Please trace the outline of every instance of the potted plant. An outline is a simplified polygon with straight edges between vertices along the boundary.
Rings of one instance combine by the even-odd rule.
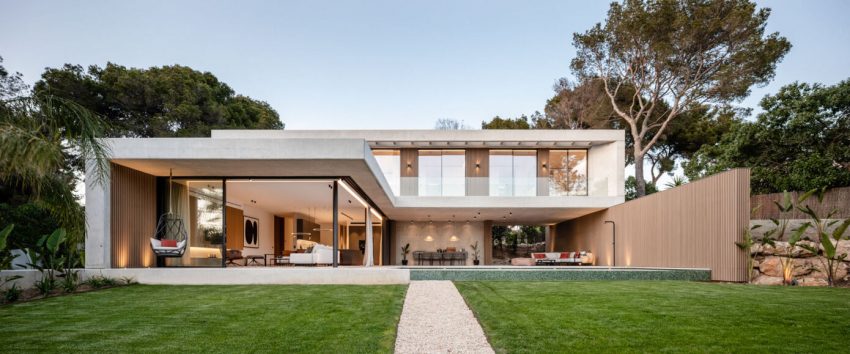
[[[479,257],[479,247],[478,242],[477,240],[474,244],[470,245],[471,249],[472,249],[473,259],[473,263],[474,265],[478,265],[480,264]]]
[[[410,244],[408,243],[402,247],[401,248],[402,253],[403,257],[402,261],[402,265],[407,265],[408,263],[407,256],[410,252]]]

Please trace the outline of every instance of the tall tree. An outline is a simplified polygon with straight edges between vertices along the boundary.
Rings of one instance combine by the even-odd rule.
[[[169,137],[208,136],[211,129],[243,128],[248,129],[283,129],[278,115],[267,103],[236,94],[228,85],[220,81],[211,73],[197,71],[181,65],[157,67],[146,69],[129,68],[108,62],[106,67],[90,66],[86,72],[81,66],[67,64],[61,68],[48,68],[34,87],[35,94],[47,94],[72,101],[104,117],[110,124],[109,137]]]
[[[48,211],[54,219],[44,218],[40,221],[46,224],[53,222],[66,229],[74,244],[83,240],[85,225],[83,210],[74,194],[74,184],[73,161],[93,161],[94,177],[99,178],[106,176],[108,149],[101,141],[107,126],[103,119],[75,102],[45,93],[29,93],[19,80],[10,79],[7,71],[0,66],[0,123],[0,204],[5,213],[13,214],[24,212],[24,217],[37,214],[44,210]],[[23,196],[27,199],[22,206],[7,204],[11,199],[19,199]],[[5,215],[1,218],[7,222],[15,219],[14,215]],[[38,210],[23,212],[34,207]]]
[[[795,83],[783,87],[774,95],[765,96],[760,103],[763,111],[754,122],[735,122],[731,130],[715,144],[704,144],[685,167],[685,172],[691,180],[736,167],[747,167],[751,169],[751,190],[756,193],[771,193],[786,190],[805,191],[823,187],[850,186],[850,78],[833,86],[812,85],[801,83]]]
[[[489,121],[482,121],[482,129],[552,129],[549,118],[539,112],[534,112],[530,117],[525,115],[515,118],[503,118],[499,116],[496,116]]]
[[[465,130],[470,128],[466,125],[465,125],[463,121],[459,121],[455,119],[447,118],[439,118],[435,123],[435,130]]]
[[[575,33],[573,42],[578,52],[571,64],[572,72],[581,80],[600,79],[613,110],[628,126],[634,144],[632,154],[635,164],[637,197],[645,195],[644,160],[674,120],[693,108],[709,104],[722,104],[742,99],[748,95],[750,86],[767,83],[773,77],[776,64],[790,49],[790,43],[777,33],[765,34],[765,26],[770,13],[768,8],[757,9],[755,4],[748,0],[626,0],[621,3],[612,3],[604,24],[599,23],[584,33]],[[628,109],[621,108],[616,101],[624,88],[632,91],[628,100]]]
[[[650,183],[654,189],[660,177],[676,169],[678,162],[684,159],[688,159],[704,144],[715,144],[725,132],[729,130],[734,120],[738,119],[739,112],[726,106],[714,107],[704,105],[690,108],[668,126],[645,156],[649,163]],[[555,95],[547,101],[545,111],[549,126],[556,129],[622,129],[626,131],[626,165],[634,164],[634,141],[629,124],[615,112],[605,91],[604,84],[601,79],[589,79],[576,84],[562,78],[554,87]],[[620,110],[628,110],[630,97],[634,91],[628,87],[621,87],[615,101]],[[655,111],[660,115],[666,108],[666,103],[660,102],[661,109]],[[630,188],[635,189],[636,182],[632,182]],[[650,138],[645,137],[645,144]]]

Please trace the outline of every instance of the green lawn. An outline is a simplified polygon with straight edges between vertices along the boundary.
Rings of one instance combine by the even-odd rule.
[[[520,353],[525,352],[543,353],[632,352],[848,352],[850,342],[850,289],[767,287],[727,284],[669,281],[590,281],[586,282],[455,282],[458,288],[478,318],[496,352]]]
[[[287,286],[265,285],[243,286],[162,286],[136,285],[0,307],[0,352],[228,352],[323,352],[327,353],[376,352],[392,352],[406,286]]]

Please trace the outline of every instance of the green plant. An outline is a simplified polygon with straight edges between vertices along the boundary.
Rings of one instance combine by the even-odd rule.
[[[23,277],[19,275],[4,277],[0,282],[0,289],[1,289],[11,282],[7,289],[3,290],[3,302],[8,303],[14,302],[18,300],[21,294],[21,290],[14,281]]]
[[[43,277],[43,278],[34,282],[34,288],[44,297],[49,296],[52,291],[57,288],[56,280],[55,278]]]
[[[124,285],[130,285],[137,284],[137,282],[135,279],[135,278],[129,276],[125,276],[120,278],[121,282],[123,282]]]
[[[814,226],[816,234],[816,241],[814,245],[800,245],[804,248],[817,255],[820,249],[819,244],[823,249],[823,257],[821,263],[827,276],[827,281],[829,286],[834,286],[836,281],[835,276],[840,265],[848,256],[846,253],[838,254],[837,249],[838,243],[845,238],[844,234],[850,224],[850,219],[841,220],[830,220],[839,210],[832,210],[824,217],[819,216],[817,212],[810,207],[807,203],[807,205],[797,208],[812,219],[804,225],[805,227]],[[822,203],[827,187],[817,189],[813,189],[802,195],[799,199],[799,203],[801,204],[812,196],[816,196],[818,203]],[[840,222],[840,224],[829,233],[825,230]]]
[[[106,287],[111,287],[115,286],[119,284],[119,282],[112,278],[106,277],[101,275],[97,275],[89,278],[85,283],[93,288],[98,289]]]
[[[475,243],[470,245],[471,250],[472,248],[473,259],[476,261],[480,260],[479,259],[479,244],[477,240]]]
[[[10,251],[7,248],[7,244],[8,236],[12,233],[10,232],[14,229],[14,225],[8,225],[0,231],[0,269],[9,269],[12,261],[14,257],[12,256]]]
[[[753,231],[761,227],[762,225],[758,225],[752,225],[749,229],[745,230],[743,236],[742,241],[736,242],[735,243],[737,247],[746,253],[747,259],[747,282],[752,282],[752,277],[754,261],[752,251],[752,247],[757,243],[753,236]],[[760,207],[759,205],[751,209],[751,215],[755,213]]]
[[[669,189],[669,188],[673,188],[677,187],[682,186],[688,183],[688,181],[684,176],[676,175],[671,180],[666,183],[665,182],[665,187]]]
[[[63,228],[59,228],[49,235],[45,235],[37,242],[35,250],[29,248],[27,251],[33,261],[30,265],[41,273],[41,279],[35,283],[41,294],[46,296],[59,285],[57,281],[57,273],[61,274],[65,279],[62,284],[63,288],[67,291],[71,288],[75,289],[77,282],[77,277],[72,268],[79,266],[80,260],[74,247],[66,244],[67,238],[67,233]]]
[[[72,293],[78,289],[79,285],[79,272],[74,270],[67,270],[62,276],[61,287],[65,293]]]
[[[804,224],[793,230],[788,239],[788,247],[781,249],[776,247],[776,240],[781,240],[787,232],[789,221],[787,218],[782,217],[779,219],[770,219],[775,226],[773,229],[765,233],[762,239],[762,244],[771,246],[778,250],[776,254],[779,258],[782,270],[783,284],[790,285],[793,283],[793,270],[794,266],[793,257],[793,251],[797,245],[808,226]],[[783,216],[795,209],[791,195],[788,191],[784,191],[783,196],[781,201],[774,201],[774,203],[780,211],[780,215]]]
[[[408,243],[404,245],[406,246],[401,247],[402,254],[403,256],[403,260],[407,261],[407,256],[410,252],[410,244]]]

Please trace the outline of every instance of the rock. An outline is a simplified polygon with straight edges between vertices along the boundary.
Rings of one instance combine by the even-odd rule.
[[[752,282],[753,284],[760,285],[782,285],[783,283],[783,278],[779,277],[774,277],[762,275],[755,278]]]
[[[759,267],[760,261],[758,260],[753,259],[752,264],[753,262],[753,269],[758,269]]]
[[[773,256],[769,256],[764,259],[759,265],[760,272],[767,276],[774,277],[782,277],[783,275],[781,262],[780,257]]]
[[[810,261],[806,259],[793,259],[792,268],[792,276],[796,278],[797,277],[808,275],[817,269],[812,265]]]
[[[803,286],[827,286],[828,282],[824,279],[811,277],[804,277],[806,278],[798,279],[798,285]]]
[[[809,250],[800,246],[809,246],[813,248],[817,249],[815,242],[809,241],[799,241],[790,254],[794,257],[811,257],[816,255]]]
[[[763,253],[763,250],[764,246],[760,244],[757,243],[750,246],[750,253],[753,255],[755,255]]]
[[[827,279],[826,263],[823,257],[818,257],[816,258],[811,258],[809,259],[813,266],[816,270],[811,273],[811,277],[822,279]],[[844,264],[839,264],[836,270],[834,279],[839,280],[843,279],[848,276],[848,267],[846,263]]]
[[[776,255],[786,255],[788,252],[790,247],[788,243],[789,242],[781,241],[776,241],[774,246],[773,247],[773,254]],[[769,248],[772,246],[766,246]]]
[[[840,240],[836,248],[836,255],[839,256],[842,254],[847,254],[847,258],[844,259],[850,261],[850,240]]]

